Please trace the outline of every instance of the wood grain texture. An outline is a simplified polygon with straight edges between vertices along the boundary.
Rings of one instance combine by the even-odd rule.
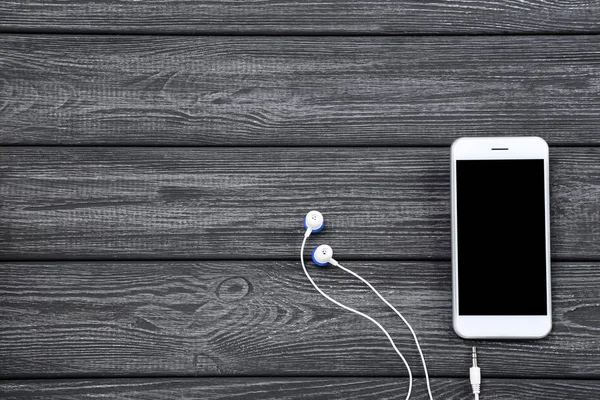
[[[210,1],[148,0],[143,2],[124,0],[117,3],[104,0],[91,3],[81,0],[70,0],[39,3],[24,0],[8,1],[0,2],[0,29],[11,31],[61,32],[194,33],[259,33],[263,34],[300,33],[374,33],[397,34],[433,34],[530,33],[551,32],[555,33],[600,32],[600,4],[595,0],[544,1],[540,0],[489,2],[472,0],[454,1],[436,1],[403,0],[391,2],[383,0],[326,1],[320,0],[307,3],[300,1]]]
[[[237,399],[287,400],[305,398],[320,400],[356,399],[365,400],[382,400],[401,399],[406,396],[406,383],[404,379],[385,378],[198,378],[172,379],[113,379],[41,381],[12,381],[0,382],[0,394],[5,400],[36,399],[52,400],[89,399],[204,399],[208,400]],[[534,380],[520,379],[512,380],[484,378],[482,383],[483,393],[487,398],[512,400],[517,398],[523,400],[589,400],[600,391],[600,382],[589,380]],[[434,398],[448,400],[464,400],[472,397],[467,379],[436,378],[431,381]],[[429,400],[423,379],[416,379],[412,400]]]
[[[556,145],[600,145],[600,36],[372,37],[184,37],[4,35],[0,37],[0,144],[204,145],[297,146],[448,145],[459,136],[537,135]],[[148,2],[135,2],[135,8],[147,7]]]
[[[335,248],[341,259],[450,259],[449,149],[411,148],[130,148],[6,147],[0,149],[0,199],[0,258],[5,260],[58,259],[296,259],[303,232],[302,221],[308,210],[319,209],[327,217],[327,228],[313,243],[324,242]],[[600,148],[570,148],[551,150],[551,226],[552,252],[555,260],[595,260],[600,253]]]
[[[164,262],[102,262],[0,263],[0,378],[62,377],[221,376],[407,376],[404,366],[383,335],[373,324],[330,303],[316,292],[302,272],[299,261],[260,261]],[[449,261],[432,262],[346,262],[345,266],[364,276],[393,304],[401,310],[417,332],[432,376],[464,377],[471,365],[470,346],[477,345],[485,377],[600,378],[600,263],[554,263],[552,272],[554,328],[550,336],[542,340],[522,341],[464,341],[451,328],[451,269]],[[358,281],[334,268],[316,268],[310,264],[311,274],[320,287],[335,298],[372,315],[388,329],[407,358],[417,376],[423,376],[420,360],[408,329],[380,300]]]

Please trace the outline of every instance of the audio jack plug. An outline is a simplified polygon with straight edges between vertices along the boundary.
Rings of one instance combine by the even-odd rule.
[[[481,379],[481,373],[480,369],[477,365],[477,355],[476,348],[474,345],[472,348],[472,355],[473,365],[470,369],[470,382],[472,387],[475,400],[479,400],[480,389]]]

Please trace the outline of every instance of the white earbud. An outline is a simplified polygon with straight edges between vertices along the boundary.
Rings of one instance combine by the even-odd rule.
[[[324,220],[323,215],[318,211],[314,210],[309,212],[306,216],[304,220],[304,226],[306,230],[305,236],[308,237],[312,232],[316,233],[322,230],[324,226]]]
[[[333,251],[331,247],[327,245],[320,245],[313,250],[312,255],[313,262],[317,265],[323,267],[329,263],[335,266],[339,265],[336,260],[332,258],[333,254]]]

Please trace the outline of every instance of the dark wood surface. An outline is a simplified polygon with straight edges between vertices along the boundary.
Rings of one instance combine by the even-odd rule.
[[[253,0],[246,1],[154,0],[139,1],[127,0],[116,2],[105,0],[90,2],[79,0],[71,0],[40,3],[24,0],[4,1],[0,5],[0,29],[7,31],[60,31],[116,33],[168,33],[205,34],[209,33],[294,34],[370,33],[391,34],[428,34],[537,33],[544,32],[563,33],[600,32],[600,3],[596,0],[545,1],[541,0],[492,2],[480,0],[455,1],[381,0],[312,1],[308,3],[297,1]]]
[[[0,144],[156,145],[299,146],[448,145],[459,136],[538,135],[555,145],[600,145],[600,36],[363,37],[229,37],[0,35]]]
[[[310,239],[306,252],[322,242],[333,246],[338,260],[368,279],[403,312],[418,332],[428,364],[435,399],[471,399],[468,377],[471,345],[477,345],[484,380],[481,399],[596,400],[600,387],[600,1],[506,2],[459,1],[367,0],[324,2],[225,1],[0,1],[0,399],[69,399],[92,398],[143,399],[404,399],[408,383],[406,370],[379,330],[369,322],[335,307],[317,294],[303,274],[298,260],[303,216],[313,207],[326,213],[327,230]],[[553,312],[554,329],[546,339],[527,341],[464,341],[452,332],[449,206],[449,144],[460,136],[537,135],[550,142]],[[366,289],[336,268],[318,269],[308,264],[314,278],[329,294],[377,317],[391,332],[417,376],[413,399],[427,399],[422,367],[407,328]]]
[[[320,296],[306,279],[298,261],[118,262],[55,262],[3,263],[0,285],[0,305],[2,324],[0,335],[0,378],[144,376],[407,376],[404,366],[381,332],[370,322],[340,309]],[[600,305],[600,263],[554,263],[552,269],[554,333],[542,340],[520,341],[464,341],[454,334],[451,325],[451,267],[449,262],[381,262],[347,261],[344,265],[365,277],[404,313],[418,334],[432,376],[464,377],[471,364],[470,345],[479,345],[479,360],[485,377],[516,377],[599,379],[600,360],[596,354],[600,345]],[[402,322],[359,282],[339,269],[320,269],[310,263],[309,269],[316,282],[332,296],[377,318],[391,333],[411,364],[415,375],[424,376],[412,337]],[[311,238],[310,245],[320,241]]]
[[[0,257],[4,259],[218,259],[296,259],[302,237],[302,220],[309,209],[319,208],[328,218],[328,229],[316,239],[334,247],[342,259],[450,259],[449,152],[448,148],[193,148],[123,148],[7,147],[0,150],[3,199],[0,240]],[[552,253],[556,260],[595,260],[600,252],[600,147],[551,149],[551,181]]]
[[[34,399],[96,399],[115,398],[138,399],[203,399],[218,400],[235,398],[247,400],[256,399],[273,400],[278,399],[289,400],[301,398],[324,400],[359,399],[372,400],[405,399],[407,386],[405,381],[394,378],[189,378],[163,378],[161,379],[124,379],[9,381],[0,384],[0,397],[9,400]],[[600,392],[600,383],[595,380],[530,380],[484,379],[482,383],[483,390],[494,394],[488,398],[499,400],[564,400],[590,400],[590,393]],[[434,399],[463,400],[472,398],[467,379],[451,378],[434,378],[431,383]],[[412,399],[417,400],[429,400],[423,379],[416,379]]]

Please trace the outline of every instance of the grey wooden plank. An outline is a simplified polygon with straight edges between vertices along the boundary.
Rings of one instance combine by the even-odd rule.
[[[240,399],[286,400],[304,398],[319,400],[354,399],[376,400],[399,399],[406,397],[406,379],[390,378],[324,378],[210,378],[116,379],[72,380],[6,381],[0,383],[0,394],[5,399],[11,400],[28,399],[66,399],[201,399],[214,400],[235,398]],[[484,378],[482,398],[505,399],[588,400],[600,391],[600,382],[596,380],[537,380],[519,379],[513,380]],[[431,381],[433,395],[435,399],[461,400],[473,398],[466,378],[436,378]],[[429,400],[423,379],[416,379],[412,399]]]
[[[404,366],[383,335],[373,324],[330,303],[316,292],[303,274],[299,261],[242,261],[164,262],[86,262],[0,263],[0,378],[115,376],[226,376],[239,375],[262,376],[407,376]],[[480,365],[486,377],[600,378],[600,339],[599,331],[600,263],[554,263],[552,272],[554,328],[549,338],[532,341],[464,341],[451,328],[451,268],[449,262],[348,262],[344,265],[365,277],[405,315],[418,334],[432,376],[464,377],[471,365],[471,346],[477,344]],[[367,288],[339,269],[313,267],[309,266],[313,279],[330,295],[375,317],[388,329],[418,377],[424,375],[411,334],[397,317]]]
[[[416,0],[403,0],[392,2],[381,0],[313,1],[308,4],[300,1],[261,1],[255,0],[240,2],[212,1],[153,0],[141,2],[123,1],[116,4],[108,1],[86,2],[82,0],[69,0],[42,4],[23,0],[9,1],[0,2],[0,29],[13,31],[58,32],[197,33],[259,33],[263,34],[300,33],[374,33],[397,34],[429,34],[534,33],[547,32],[564,33],[600,31],[600,4],[596,1],[573,0],[568,2],[533,0],[526,2],[445,1],[440,0],[424,2]]]
[[[173,259],[295,259],[303,232],[302,221],[309,209],[319,209],[326,217],[327,229],[314,240],[331,244],[341,259],[450,259],[449,148],[166,148],[0,147],[0,199],[0,258],[5,260],[24,259]],[[551,149],[551,224],[552,252],[555,260],[596,260],[600,253],[600,202],[600,148]]]
[[[2,35],[0,41],[0,144],[212,145],[244,145],[261,146],[284,145],[449,145],[456,137],[484,135],[539,135],[552,144],[599,145],[600,137],[600,36],[370,37],[178,37]],[[136,9],[147,5],[136,2]]]

